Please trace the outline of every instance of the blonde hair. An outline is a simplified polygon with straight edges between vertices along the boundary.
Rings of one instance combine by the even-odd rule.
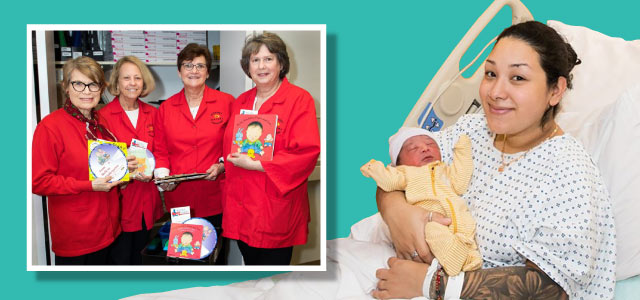
[[[100,85],[100,92],[101,94],[106,86],[106,82],[104,72],[102,68],[94,59],[85,56],[81,56],[74,59],[69,60],[64,64],[63,69],[63,78],[61,83],[64,90],[68,88],[70,84],[71,74],[74,70],[78,70],[81,73],[89,78],[94,82]]]
[[[121,67],[126,63],[131,63],[137,66],[141,73],[143,81],[143,89],[139,97],[144,97],[150,94],[155,88],[155,81],[150,71],[146,65],[135,56],[125,56],[119,60],[115,65],[110,77],[108,87],[108,92],[115,96],[120,96],[120,91],[118,85],[118,80]]]

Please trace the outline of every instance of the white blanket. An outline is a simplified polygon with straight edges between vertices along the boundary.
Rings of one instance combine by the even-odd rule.
[[[359,222],[352,227],[350,237],[327,241],[327,272],[291,272],[261,279],[237,283],[226,286],[198,287],[153,294],[146,294],[125,298],[129,300],[170,300],[221,299],[302,299],[306,300],[319,299],[372,299],[370,292],[375,288],[377,281],[374,273],[378,268],[388,267],[387,262],[389,257],[395,256],[395,252],[391,245],[387,228],[378,213]]]

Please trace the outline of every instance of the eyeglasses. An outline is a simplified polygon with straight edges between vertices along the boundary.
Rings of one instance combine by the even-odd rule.
[[[205,69],[206,69],[207,66],[204,64],[197,64],[187,63],[183,63],[182,65],[185,69],[189,71],[193,70],[193,69],[195,66],[197,71],[201,71]]]
[[[72,81],[71,84],[74,90],[78,92],[82,92],[88,87],[90,92],[97,92],[100,90],[101,86],[100,84],[93,82],[92,82],[88,84],[78,81]]]

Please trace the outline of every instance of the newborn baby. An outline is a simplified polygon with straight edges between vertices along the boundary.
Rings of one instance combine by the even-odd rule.
[[[389,139],[392,164],[386,167],[379,161],[371,160],[360,168],[364,176],[373,178],[381,189],[388,191],[405,191],[405,197],[410,204],[419,206],[427,210],[439,213],[451,218],[452,222],[448,227],[436,222],[428,222],[425,227],[425,239],[431,250],[449,276],[455,276],[461,271],[469,271],[479,269],[483,263],[475,241],[475,231],[476,225],[461,195],[466,191],[470,181],[473,169],[471,154],[471,143],[468,136],[462,135],[454,146],[452,165],[442,163],[439,146],[429,131],[419,128],[403,127]]]

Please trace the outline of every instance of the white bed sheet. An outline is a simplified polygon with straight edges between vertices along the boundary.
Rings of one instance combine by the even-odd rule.
[[[236,283],[225,286],[197,287],[177,290],[161,293],[145,294],[124,298],[128,300],[166,300],[243,299],[259,299],[263,300],[276,299],[302,299],[306,300],[325,299],[353,300],[366,299],[372,299],[369,293],[374,288],[377,281],[375,277],[375,270],[382,267],[387,267],[386,260],[396,254],[389,243],[388,229],[378,213],[355,224],[351,229],[350,237],[327,241],[327,272],[291,272],[261,279]],[[617,283],[615,299],[621,300],[628,299],[635,299],[640,288],[640,276],[636,276]],[[427,299],[422,296],[413,299]]]
[[[128,300],[160,300],[231,299],[303,299],[307,300],[318,299],[373,299],[369,294],[376,286],[375,270],[388,266],[386,262],[389,257],[395,256],[395,252],[391,246],[387,228],[378,213],[355,224],[349,237],[327,241],[327,272],[294,272],[276,275],[271,277],[237,283],[225,286],[199,287],[177,290],[161,293],[139,295],[126,298]],[[415,299],[426,299],[422,297]]]

